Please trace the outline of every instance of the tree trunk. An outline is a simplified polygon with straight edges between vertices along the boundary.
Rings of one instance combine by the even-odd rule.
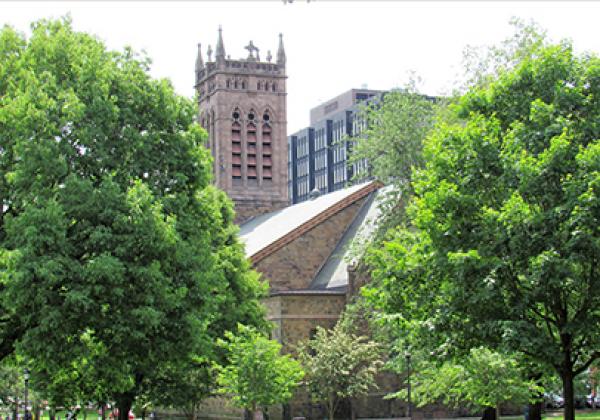
[[[543,402],[541,401],[537,401],[537,402],[530,404],[529,403],[528,410],[529,415],[528,419],[531,420],[541,420],[542,418],[542,412]]]
[[[286,403],[287,404],[282,404],[282,410],[283,416],[282,414],[283,420],[290,420],[292,419],[290,409],[290,405]]]
[[[102,403],[100,408],[101,412],[101,420],[106,420],[106,407],[105,403]],[[53,420],[52,418],[51,420]]]
[[[130,411],[134,401],[134,396],[130,392],[126,394],[122,394],[117,400],[118,416],[118,420],[128,420],[129,416],[129,411]]]
[[[563,370],[562,374],[563,386],[564,408],[564,420],[575,420],[574,409],[574,396],[573,375],[572,368],[569,366]]]
[[[334,420],[335,418],[335,403],[333,399],[329,399],[331,400],[328,403],[328,420]]]
[[[54,408],[50,408],[49,413],[49,420],[55,420],[56,414],[56,413]]]
[[[356,420],[356,413],[354,409],[354,405],[352,403],[352,399],[349,399],[350,408],[350,412],[351,420]]]
[[[481,420],[497,420],[496,415],[496,408],[494,407],[486,407],[484,410]]]

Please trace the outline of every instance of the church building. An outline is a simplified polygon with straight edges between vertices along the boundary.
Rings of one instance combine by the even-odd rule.
[[[359,236],[370,232],[379,216],[377,197],[384,192],[380,183],[373,181],[352,186],[327,194],[314,190],[309,200],[291,206],[288,194],[288,143],[286,134],[286,58],[281,34],[274,63],[269,50],[265,61],[261,61],[259,48],[249,41],[247,58],[234,60],[226,56],[222,32],[219,27],[214,59],[209,45],[205,62],[199,45],[195,69],[200,122],[208,131],[210,149],[214,159],[215,184],[227,193],[234,202],[240,229],[240,236],[253,267],[269,285],[269,295],[264,302],[267,309],[267,318],[274,324],[273,337],[282,343],[284,352],[291,352],[299,341],[310,339],[317,326],[329,328],[334,326],[346,306],[365,281],[357,274],[349,253],[349,245]],[[387,374],[380,377],[381,390],[353,403],[358,417],[391,418],[404,416],[406,406],[400,401],[382,400],[386,390],[397,389],[397,376]],[[294,417],[323,418],[322,407],[311,403],[307,396],[297,395],[290,405],[281,410],[274,409],[270,418],[290,419]],[[223,401],[207,401],[203,417],[221,418],[240,415],[239,411],[226,409]]]
[[[287,170],[286,73],[286,57],[281,33],[279,37],[279,43],[274,61],[270,50],[266,53],[265,60],[261,60],[259,48],[250,41],[245,48],[249,55],[244,59],[232,59],[226,55],[222,32],[220,27],[213,58],[211,45],[207,51],[207,59],[205,63],[199,43],[195,71],[200,124],[208,131],[210,148],[214,161],[214,177],[216,185],[228,194],[235,204],[238,224],[259,214],[282,208],[289,204]]]

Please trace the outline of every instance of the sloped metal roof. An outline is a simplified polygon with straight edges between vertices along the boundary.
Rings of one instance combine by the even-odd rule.
[[[371,193],[367,200],[362,206],[359,212],[344,234],[334,250],[317,274],[313,280],[310,289],[327,290],[335,290],[348,285],[348,266],[354,263],[357,256],[352,254],[351,244],[356,240],[361,241],[368,240],[374,232],[376,228],[378,219],[381,215],[379,203],[379,198],[388,190],[386,188]]]
[[[342,190],[323,195],[315,199],[293,205],[277,211],[258,216],[241,225],[239,234],[240,238],[245,245],[246,256],[250,258],[256,254],[310,221],[329,209],[351,196],[352,194],[357,193],[364,189],[372,188],[375,182],[359,184]]]

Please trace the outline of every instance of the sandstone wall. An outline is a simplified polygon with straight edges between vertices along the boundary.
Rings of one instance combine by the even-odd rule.
[[[260,272],[269,283],[271,292],[305,289],[309,287],[316,274],[334,250],[344,233],[360,209],[366,198],[363,198],[344,209],[318,225],[276,252],[264,258],[255,265],[255,269]]]

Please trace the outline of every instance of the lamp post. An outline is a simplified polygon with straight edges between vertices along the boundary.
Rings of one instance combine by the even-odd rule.
[[[411,358],[411,354],[408,352],[406,352],[405,355],[407,370],[407,386],[408,414],[408,418],[412,420],[411,398],[411,383],[410,379],[411,375],[411,368],[410,364]]]
[[[24,376],[23,374],[25,387],[24,394],[25,414],[25,420],[29,420],[28,403],[28,387],[29,383],[30,373],[29,369],[25,368],[24,371]]]

